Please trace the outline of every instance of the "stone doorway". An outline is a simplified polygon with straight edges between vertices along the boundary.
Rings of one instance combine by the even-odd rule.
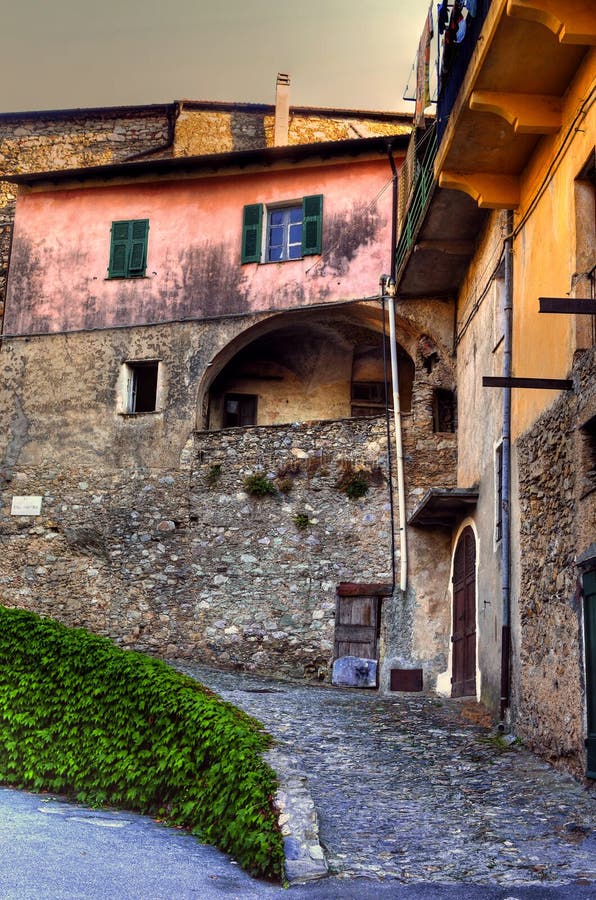
[[[453,626],[451,639],[453,644],[452,667],[452,697],[476,696],[476,545],[474,533],[471,527],[467,526],[460,536],[455,553],[453,572]]]

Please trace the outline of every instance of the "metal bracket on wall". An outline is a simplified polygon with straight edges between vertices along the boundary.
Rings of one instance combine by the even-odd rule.
[[[512,377],[490,376],[483,376],[482,381],[482,387],[489,387],[523,388],[530,389],[563,390],[573,390],[574,384],[572,380],[568,379],[538,378]]]

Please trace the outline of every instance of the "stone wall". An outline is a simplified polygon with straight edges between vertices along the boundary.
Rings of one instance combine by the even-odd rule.
[[[195,433],[186,444],[177,469],[128,468],[110,471],[41,465],[2,471],[3,514],[0,524],[0,598],[3,603],[31,609],[115,638],[119,643],[165,656],[196,658],[219,665],[296,676],[327,678],[332,657],[336,588],[339,581],[392,582],[386,427],[383,417]],[[405,445],[413,455],[420,445],[421,466],[412,466],[411,490],[418,490],[421,480],[443,483],[448,465],[455,472],[455,442],[446,449],[444,437],[427,431],[424,448],[405,423]],[[34,518],[9,515],[13,495],[41,495],[42,515]],[[245,477],[260,472],[276,486],[275,494],[255,498],[246,490]],[[362,472],[369,485],[365,496],[350,500],[339,484],[354,472]]]
[[[578,426],[596,413],[596,387],[594,381],[595,354],[593,350],[577,354],[573,374],[576,386],[574,393],[561,395],[553,405],[517,443],[519,480],[520,554],[519,608],[521,639],[519,650],[519,690],[514,709],[516,732],[534,749],[556,764],[579,776],[584,773],[585,701],[584,691],[581,599],[575,560],[594,538],[596,527],[595,491],[586,492],[584,473],[586,462]]]
[[[251,104],[223,104],[186,101],[181,104],[180,114],[177,121],[174,154],[178,156],[264,148],[274,146],[275,110],[274,106]],[[291,107],[288,126],[288,145],[295,145],[380,136],[407,135],[411,130],[411,118],[403,114],[382,113],[378,114],[354,111],[305,109]]]

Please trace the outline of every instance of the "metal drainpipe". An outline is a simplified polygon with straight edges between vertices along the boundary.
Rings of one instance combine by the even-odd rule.
[[[397,353],[395,318],[396,270],[397,218],[398,186],[398,175],[393,153],[393,144],[388,143],[388,156],[392,171],[393,200],[392,205],[391,268],[390,278],[386,282],[386,291],[388,302],[390,337],[390,347],[396,452],[398,497],[399,527],[400,557],[400,590],[404,596],[407,588],[407,542],[405,508],[405,488],[401,418],[401,410],[399,388],[399,375]]]
[[[505,387],[503,391],[502,465],[502,609],[500,719],[503,724],[510,704],[511,626],[510,622],[511,602],[511,547],[510,543],[511,523],[510,499],[511,495],[511,388]],[[504,260],[505,268],[505,282],[503,376],[511,378],[512,372],[513,293],[513,211],[507,210]]]

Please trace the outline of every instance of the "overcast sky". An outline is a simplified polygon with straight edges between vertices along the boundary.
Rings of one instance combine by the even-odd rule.
[[[306,0],[297,3],[276,0],[1,0],[0,50],[3,74],[0,80],[0,112],[169,102],[180,99],[273,102],[277,71],[291,75],[291,104],[413,111],[413,105],[401,99],[413,63],[428,4],[425,0]]]

